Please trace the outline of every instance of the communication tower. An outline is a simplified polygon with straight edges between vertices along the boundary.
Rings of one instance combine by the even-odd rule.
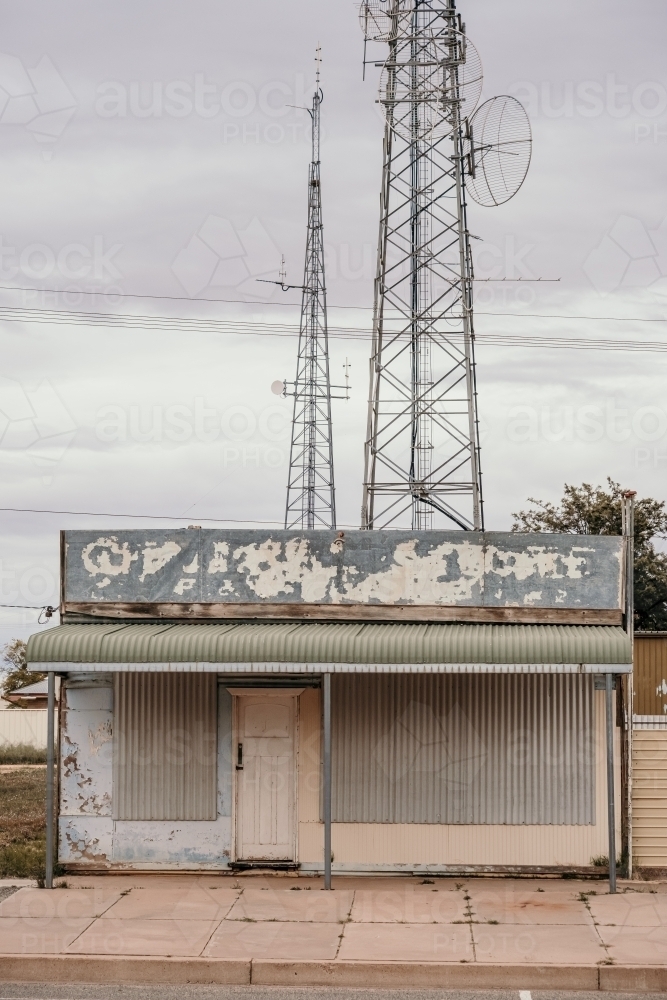
[[[312,152],[308,181],[308,218],[304,276],[302,296],[297,368],[293,389],[294,403],[285,520],[285,528],[336,528],[336,521],[331,410],[331,386],[330,379],[320,171],[320,111],[323,95],[320,85],[320,50],[318,46],[316,84],[310,110],[312,133]],[[295,286],[285,285],[283,277],[280,283],[284,289]]]
[[[523,107],[511,97],[492,98],[476,110],[484,81],[480,59],[452,0],[362,0],[359,17],[366,41],[387,43],[388,54],[381,64],[379,103],[385,118],[383,167],[362,506],[362,528],[410,527],[418,531],[449,523],[466,530],[484,529],[473,321],[473,264],[467,218],[466,192],[481,205],[499,205],[517,192],[526,174],[531,156],[531,129]]]

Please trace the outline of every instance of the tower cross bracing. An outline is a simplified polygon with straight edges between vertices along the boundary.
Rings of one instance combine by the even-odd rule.
[[[362,528],[408,527],[424,531],[438,524],[477,530],[483,528],[483,516],[475,367],[472,283],[473,269],[466,213],[464,161],[466,108],[474,106],[481,90],[481,69],[452,0],[369,0],[367,5],[386,26],[388,55],[381,74],[380,101],[386,116],[367,426],[365,446]]]
[[[294,401],[285,522],[285,528],[334,528],[336,524],[332,437],[331,400],[320,172],[320,109],[323,96],[319,84],[319,49],[317,81],[310,112],[312,123],[312,151],[308,182],[308,222],[296,376],[294,384]]]

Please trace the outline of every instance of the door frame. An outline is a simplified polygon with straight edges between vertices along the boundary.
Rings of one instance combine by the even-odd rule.
[[[234,861],[239,860],[238,830],[237,826],[239,783],[237,778],[235,749],[239,740],[239,697],[290,697],[295,699],[293,718],[294,731],[293,778],[293,819],[292,846],[295,864],[298,860],[298,785],[299,763],[300,695],[305,691],[304,687],[267,688],[261,687],[230,687],[226,689],[232,697],[232,752],[230,764],[232,771],[232,838],[230,860]]]

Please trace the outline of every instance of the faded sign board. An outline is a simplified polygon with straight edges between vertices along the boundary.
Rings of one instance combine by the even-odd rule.
[[[622,537],[562,534],[440,531],[293,531],[258,529],[191,529],[175,530],[63,531],[63,599],[65,607],[80,604],[254,605],[348,605],[621,610],[623,598]]]

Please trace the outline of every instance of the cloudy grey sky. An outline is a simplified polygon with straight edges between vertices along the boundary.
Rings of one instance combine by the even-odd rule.
[[[308,118],[292,106],[310,101],[317,41],[323,48],[323,193],[331,327],[368,327],[370,319],[383,130],[375,102],[379,72],[370,66],[362,83],[363,44],[355,4],[348,0],[233,3],[116,0],[113,4],[0,0],[4,36],[0,67],[0,285],[16,288],[69,289],[69,294],[0,290],[0,306],[132,314],[148,318],[137,328],[36,321],[25,314],[0,315],[0,507],[182,516],[205,525],[206,517],[281,522],[287,468],[289,403],[271,394],[271,382],[293,375],[296,340],[274,329],[297,322],[296,300],[255,279],[275,276],[284,253],[290,280],[300,282],[305,234]],[[653,0],[538,3],[521,0],[460,0],[459,6],[485,68],[484,95],[512,93],[526,104],[533,125],[534,155],[527,181],[516,199],[495,211],[471,207],[478,277],[560,278],[560,283],[484,283],[477,290],[478,367],[487,527],[504,530],[528,496],[557,499],[564,482],[603,482],[608,474],[642,493],[664,498],[667,467],[666,354],[658,352],[493,347],[483,336],[497,333],[667,343],[667,80],[664,57],[667,9]],[[57,603],[58,529],[65,527],[127,527],[146,523],[119,518],[0,512],[2,604]],[[333,404],[339,522],[356,526],[359,518],[368,341],[332,339],[332,371],[337,379],[351,362],[352,400]],[[0,610],[0,642],[32,629],[34,613]],[[228,320],[231,332],[205,332],[157,318]],[[271,323],[271,335],[249,335],[244,324]]]

